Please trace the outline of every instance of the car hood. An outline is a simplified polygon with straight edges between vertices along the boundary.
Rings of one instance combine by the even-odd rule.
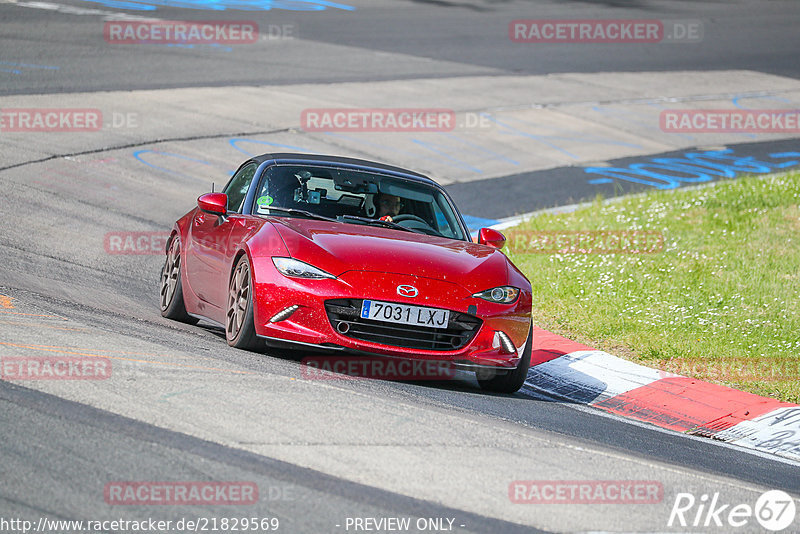
[[[291,256],[337,276],[352,270],[392,273],[444,280],[458,284],[472,292],[508,284],[509,261],[503,253],[496,249],[484,245],[380,227],[295,218],[275,218],[271,221],[286,245]]]

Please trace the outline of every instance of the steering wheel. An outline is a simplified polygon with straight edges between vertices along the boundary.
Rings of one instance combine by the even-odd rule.
[[[424,224],[428,227],[431,227],[429,223],[428,223],[422,218],[412,214],[400,214],[392,217],[392,221],[397,223],[409,220],[419,222]]]
[[[407,228],[421,232],[428,235],[439,235],[437,231],[426,221],[420,217],[412,214],[400,214],[396,216],[392,216],[392,222],[399,224]],[[404,225],[400,224],[405,221],[410,221],[416,224]]]

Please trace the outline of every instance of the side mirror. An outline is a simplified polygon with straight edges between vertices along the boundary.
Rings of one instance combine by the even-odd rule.
[[[503,247],[506,241],[505,236],[499,231],[489,228],[482,228],[479,232],[478,239],[478,243],[499,249]]]
[[[223,193],[208,193],[198,197],[197,202],[199,208],[204,212],[220,216],[225,216],[227,213],[227,195]]]

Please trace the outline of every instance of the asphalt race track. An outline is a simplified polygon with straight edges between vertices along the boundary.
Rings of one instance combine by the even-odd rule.
[[[621,172],[655,160],[690,158],[716,158],[737,176],[756,160],[762,174],[800,165],[799,132],[676,134],[658,128],[659,112],[677,107],[800,108],[800,4],[792,0],[723,2],[464,0],[187,0],[0,1],[0,110],[70,108],[102,111],[97,131],[16,131],[0,124],[0,255],[0,359],[60,355],[107,357],[112,374],[105,380],[0,381],[0,532],[23,532],[19,519],[42,532],[139,532],[128,525],[57,526],[49,520],[173,521],[163,532],[197,531],[186,520],[229,533],[233,518],[279,519],[278,532],[595,532],[762,532],[755,517],[741,527],[718,526],[695,506],[684,525],[668,521],[679,493],[752,507],[763,492],[778,488],[800,500],[800,464],[637,423],[528,392],[506,396],[483,393],[471,376],[443,383],[307,379],[301,371],[302,352],[250,353],[227,347],[223,332],[210,325],[189,326],[162,319],[158,307],[158,273],[163,260],[161,235],[215,183],[219,188],[247,154],[291,150],[367,157],[428,172],[447,185],[472,226],[595,197],[691,185],[721,178],[722,173],[698,178]],[[655,44],[515,43],[509,37],[509,22],[518,19],[630,19],[663,21],[666,28],[700,28],[694,40],[671,37]],[[314,132],[301,125],[301,110],[344,107],[449,108],[460,121],[451,134]],[[113,44],[102,36],[105,22],[125,19],[255,21],[262,35],[252,44]],[[664,490],[651,504],[515,504],[509,497],[509,485],[516,480],[650,481]],[[109,498],[108,486],[122,482],[211,481],[258,486],[257,501],[195,505],[126,505]],[[140,232],[154,236],[137,254],[121,254],[108,239]],[[364,521],[408,517],[410,528]],[[799,517],[786,532],[800,532]]]

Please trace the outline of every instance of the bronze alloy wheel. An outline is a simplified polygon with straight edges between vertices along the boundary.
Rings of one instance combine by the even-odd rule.
[[[255,334],[253,305],[252,278],[248,257],[244,254],[237,263],[230,280],[227,302],[225,327],[228,344],[234,347],[249,350],[259,350],[263,344]]]

